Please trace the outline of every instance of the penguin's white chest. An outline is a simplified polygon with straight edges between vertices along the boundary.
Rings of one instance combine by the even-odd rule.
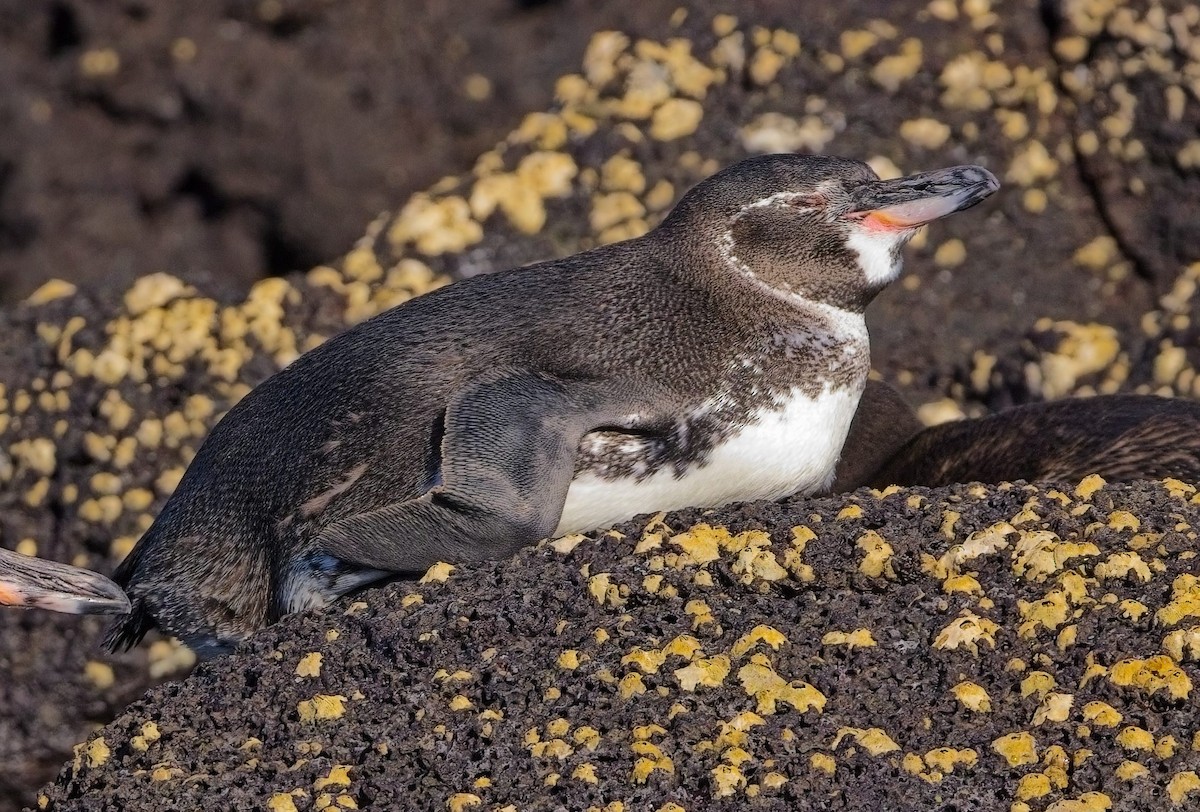
[[[796,389],[773,409],[759,411],[743,428],[714,447],[702,465],[698,463],[679,476],[669,465],[640,480],[634,477],[611,479],[582,471],[572,482],[555,536],[615,525],[638,514],[689,507],[714,507],[737,501],[772,500],[797,493],[809,493],[829,487],[861,392],[858,387],[826,388],[813,398]]]

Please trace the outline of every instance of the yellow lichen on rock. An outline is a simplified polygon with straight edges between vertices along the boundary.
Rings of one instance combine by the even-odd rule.
[[[1112,808],[1112,799],[1107,795],[1100,792],[1085,792],[1076,799],[1066,799],[1055,802],[1046,808],[1046,812],[1106,812]]]
[[[875,647],[877,644],[870,630],[865,628],[848,632],[832,631],[825,634],[821,641],[822,645],[844,645],[851,649],[866,647]]]
[[[1172,594],[1171,601],[1155,613],[1155,617],[1158,622],[1168,626],[1177,624],[1182,620],[1189,617],[1200,617],[1200,578],[1190,573],[1184,573],[1175,578],[1172,584]]]
[[[898,52],[883,58],[871,69],[870,76],[873,81],[890,93],[898,91],[903,83],[917,75],[923,63],[923,45],[920,39],[911,36],[903,41]]]
[[[1200,660],[1200,626],[1195,626],[1187,630],[1179,629],[1169,633],[1163,638],[1162,643],[1163,650],[1177,662],[1181,663],[1187,660]]]
[[[974,767],[978,761],[978,752],[969,748],[960,749],[949,747],[940,747],[929,751],[924,755],[923,760],[926,766],[944,775],[952,774],[957,766],[969,767]]]
[[[743,126],[739,131],[739,140],[746,151],[752,153],[769,153],[799,151],[819,153],[836,137],[836,131],[820,115],[808,115],[798,119],[774,111],[761,114]]]
[[[1112,369],[1121,356],[1120,339],[1114,327],[1100,324],[1080,324],[1068,321],[1053,321],[1046,319],[1035,324],[1035,330],[1061,336],[1055,351],[1043,354],[1039,363],[1026,365],[1027,376],[1040,387],[1042,395],[1047,399],[1057,399],[1074,393],[1080,379]]]
[[[1005,759],[1010,767],[1017,767],[1038,762],[1036,741],[1030,733],[1023,731],[1019,731],[999,737],[992,742],[992,747],[995,752]]]
[[[1116,769],[1114,773],[1118,778],[1124,781],[1129,782],[1145,777],[1149,774],[1149,770],[1143,765],[1133,761],[1125,760]]]
[[[1018,609],[1022,622],[1018,628],[1018,635],[1024,639],[1033,639],[1041,628],[1052,632],[1067,622],[1072,612],[1066,592],[1060,589],[1055,589],[1047,593],[1043,599],[1031,602],[1018,599]]]
[[[1109,678],[1115,685],[1123,687],[1135,687],[1151,695],[1161,690],[1168,692],[1173,699],[1184,699],[1190,696],[1192,688],[1191,679],[1172,658],[1166,655],[1158,655],[1146,659],[1130,658],[1118,662],[1109,669]]]
[[[483,227],[472,217],[470,205],[462,197],[452,196],[436,199],[424,194],[417,194],[412,197],[400,211],[387,232],[389,241],[398,249],[411,243],[422,253],[429,255],[459,252],[483,239]]]
[[[311,722],[321,720],[327,720],[340,718],[344,714],[347,697],[340,695],[329,695],[317,694],[312,699],[299,702],[297,706],[299,717],[302,722]]]
[[[1143,583],[1148,583],[1151,579],[1152,575],[1148,566],[1138,553],[1133,551],[1124,551],[1111,554],[1095,568],[1095,574],[1098,579],[1119,578],[1125,577],[1132,572]]]
[[[770,646],[773,650],[777,650],[783,643],[787,642],[787,637],[773,627],[760,624],[739,638],[732,646],[731,653],[733,657],[742,657],[754,648],[760,642],[765,643]]]
[[[1173,805],[1181,806],[1192,793],[1200,792],[1200,776],[1194,769],[1175,774],[1167,786],[1167,793]]]
[[[967,610],[940,631],[933,644],[935,649],[944,650],[953,650],[963,647],[978,657],[980,643],[987,643],[990,647],[995,648],[995,635],[999,630],[999,626],[994,622]]]
[[[670,543],[681,548],[685,552],[695,561],[700,564],[710,563],[720,557],[720,550],[722,542],[728,543],[731,536],[728,530],[724,528],[714,528],[706,524],[701,523],[694,526],[688,531],[670,537]]]
[[[723,655],[718,655],[710,658],[698,658],[688,666],[675,670],[674,674],[683,690],[691,692],[700,686],[717,687],[721,685],[731,669],[730,657]]]
[[[645,674],[656,674],[665,661],[665,653],[654,649],[644,650],[640,647],[634,647],[634,649],[624,656],[621,661],[622,664],[634,664]]]
[[[886,732],[879,728],[872,728],[866,729],[851,727],[842,727],[837,732],[833,741],[830,746],[835,750],[846,737],[851,737],[872,756],[879,756],[891,752],[899,751],[900,747]]]
[[[428,568],[424,575],[419,579],[419,583],[442,583],[446,582],[456,569],[454,565],[444,562],[437,562]]]
[[[1056,681],[1052,675],[1044,671],[1031,671],[1027,676],[1022,679],[1020,686],[1022,698],[1035,694],[1042,698],[1056,686]]]
[[[713,794],[715,798],[727,797],[734,794],[737,790],[745,787],[747,783],[746,777],[736,765],[720,764],[711,770],[714,789]]]
[[[1038,727],[1046,722],[1062,722],[1067,719],[1074,702],[1074,695],[1062,693],[1049,693],[1043,699],[1042,703],[1035,712],[1031,724]]]
[[[302,677],[316,677],[320,675],[322,664],[322,654],[318,652],[311,652],[303,657],[298,663],[295,669],[295,675]]]
[[[981,556],[988,555],[1009,547],[1008,538],[1018,532],[1009,522],[1001,522],[982,530],[974,532],[961,544],[952,546],[939,560],[927,555],[923,557],[922,569],[934,577],[945,580],[962,573],[964,564]]]
[[[970,681],[964,681],[955,685],[951,690],[958,701],[965,707],[972,711],[986,713],[992,710],[991,700],[987,692],[982,686]]]
[[[103,737],[98,737],[89,742],[76,745],[74,751],[73,769],[76,773],[85,765],[90,768],[97,768],[104,765],[113,753]]]
[[[775,714],[778,702],[785,702],[802,713],[810,709],[823,710],[827,700],[819,691],[809,684],[801,680],[787,681],[773,670],[770,663],[761,655],[754,655],[749,663],[743,666],[738,673],[743,689],[758,701],[757,712],[761,714]]]
[[[32,306],[38,306],[46,304],[52,301],[74,295],[77,290],[75,285],[62,279],[52,278],[39,287],[25,299],[25,303]]]
[[[483,803],[482,798],[472,793],[455,793],[448,798],[446,803],[448,812],[464,812]]]
[[[872,577],[886,577],[890,579],[895,579],[896,575],[890,560],[894,551],[890,544],[876,532],[872,530],[860,537],[856,542],[856,547],[865,553],[864,557],[859,566],[859,571],[865,575]]]
[[[1082,709],[1082,716],[1085,721],[1098,727],[1113,727],[1120,723],[1123,717],[1121,713],[1106,702],[1095,700],[1084,705]]]
[[[276,793],[271,796],[267,803],[267,809],[271,812],[298,812],[298,808],[295,804],[295,798],[300,797],[308,798],[308,794],[305,790],[297,789],[287,793]]]
[[[740,583],[748,585],[756,580],[771,581],[778,581],[788,577],[789,571],[781,566],[774,553],[767,549],[750,548],[740,552],[732,567],[732,571],[737,575]]]
[[[1115,738],[1116,743],[1127,750],[1137,750],[1152,751],[1154,747],[1154,738],[1150,732],[1137,726],[1127,726],[1118,733]]]
[[[817,752],[810,755],[810,763],[813,768],[830,776],[834,775],[836,770],[836,761],[833,756],[825,753]]]
[[[691,99],[672,98],[666,101],[654,111],[649,134],[658,141],[668,141],[675,140],[694,133],[699,125],[704,113],[702,105]]]
[[[1053,532],[1044,530],[1028,531],[1022,530],[1012,552],[1012,569],[1014,574],[1029,581],[1040,582],[1062,569],[1063,565],[1074,558],[1100,555],[1099,547],[1090,542],[1063,541]]]

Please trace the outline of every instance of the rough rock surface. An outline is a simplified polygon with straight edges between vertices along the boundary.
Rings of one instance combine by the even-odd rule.
[[[870,157],[880,169],[914,170],[970,161],[988,164],[1008,185],[985,209],[938,225],[910,251],[909,274],[876,304],[871,315],[877,367],[926,406],[930,419],[1033,399],[1121,390],[1197,395],[1195,322],[1200,266],[1175,263],[1151,284],[1097,206],[1100,195],[1079,170],[1080,109],[1064,83],[1052,35],[1033,1],[889,3],[886,21],[830,5],[797,31],[791,4],[761,3],[740,22],[700,7],[670,20],[674,39],[602,34],[590,41],[580,71],[552,82],[557,105],[526,118],[470,171],[444,180],[375,221],[347,255],[302,275],[260,282],[239,302],[160,274],[142,278],[128,289],[82,292],[54,283],[0,317],[0,537],[5,545],[110,571],[165,499],[207,428],[252,385],[325,335],[446,281],[643,232],[691,183],[748,152],[781,147]],[[0,749],[6,793],[23,800],[88,733],[155,681],[187,671],[190,654],[162,640],[115,659],[98,654],[99,621],[0,612]],[[1187,786],[1184,733],[1173,732],[1180,750],[1135,787],[1116,782],[1111,754],[1095,775],[1064,787],[1052,767],[1090,775],[1087,759],[1064,767],[1054,742],[1073,760],[1084,745],[1073,725],[1045,740],[1038,729],[1038,764],[1051,788],[1028,801],[1039,810],[1091,788],[1122,798]],[[217,706],[228,695],[274,709],[272,694],[217,681],[286,642],[283,630],[267,635],[258,649],[161,691],[211,703],[217,723],[239,724],[243,706]],[[57,803],[111,779],[136,751],[125,726],[89,748],[48,794]],[[1153,617],[1172,582],[1157,572],[1152,593],[1120,593],[1149,606],[1136,647],[1119,652],[1105,648],[1108,638],[1080,639],[1063,657],[1094,655],[1102,666],[1171,651]],[[942,769],[933,737],[894,740],[969,796],[980,777],[1014,783],[1017,774]],[[1154,742],[1191,719],[1135,691],[1125,694],[1132,725],[1154,725]],[[367,704],[421,693],[393,667],[416,650],[361,678]],[[1125,508],[1147,527],[1173,527],[1163,485],[1130,490]],[[816,739],[837,770],[904,769],[904,754],[863,763],[845,736]],[[1172,52],[1193,41],[1186,5],[1144,2],[1145,18],[1169,33]],[[1065,4],[1092,38],[1103,47],[1120,19],[1109,3]],[[1012,620],[1022,579],[989,581],[990,621]],[[854,581],[860,611],[878,618],[893,598],[886,581]],[[872,507],[873,528],[894,545],[889,522],[916,522],[899,496]],[[841,726],[911,732],[913,721],[899,714],[867,725],[850,705],[836,705]],[[753,506],[781,544],[805,502],[786,508]],[[305,788],[317,804],[319,787],[255,780],[240,785],[263,805],[275,793]],[[160,789],[184,809],[197,803],[168,764]],[[358,627],[365,641],[397,634],[384,613]],[[202,704],[157,719],[156,724],[207,723]],[[484,581],[525,578],[516,564],[471,571]],[[244,765],[222,760],[173,768],[212,776]],[[528,728],[552,724],[540,706],[519,707]],[[1065,660],[1056,693],[1082,692]],[[375,730],[346,728],[336,743],[369,742]],[[739,509],[704,517],[738,532]],[[1051,523],[1059,542],[1101,544]],[[987,655],[976,666],[1003,687],[1009,684]],[[1180,568],[1187,550],[1166,550],[1162,566]],[[1185,220],[1196,198],[1178,197],[1169,205]],[[767,799],[767,768],[746,779]],[[534,607],[560,600],[540,591],[521,598]],[[901,791],[861,781],[845,785],[871,792]],[[1016,510],[980,516],[979,521],[1013,520]],[[314,615],[282,630],[334,621]],[[615,767],[597,764],[597,780],[613,778]],[[663,787],[668,775],[660,769],[646,786]],[[811,643],[794,629],[780,629],[793,642]],[[494,798],[465,783],[453,791]],[[703,704],[692,711],[723,714],[723,706]],[[1194,115],[1195,94],[1186,97],[1185,116]],[[1064,587],[1060,572],[1041,586]],[[996,755],[981,744],[979,765]],[[509,677],[478,671],[479,682]],[[1176,667],[1195,678],[1193,661]],[[671,518],[678,532],[692,519]]]
[[[1166,809],[1200,800],[1200,579],[1195,575],[1200,498],[1184,483],[1108,486],[1094,477],[1073,489],[964,486],[749,505],[712,514],[687,511],[542,545],[502,564],[433,568],[421,584],[398,584],[343,601],[329,611],[288,618],[235,656],[201,666],[186,683],[156,688],[88,742],[38,804],[50,810],[189,809],[216,797],[231,808],[313,809],[885,809],[889,810]]]

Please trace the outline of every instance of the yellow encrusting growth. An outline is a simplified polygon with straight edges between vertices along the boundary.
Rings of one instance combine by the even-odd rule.
[[[836,761],[833,756],[825,753],[815,752],[810,757],[810,763],[813,768],[830,776],[834,775],[836,770]]]
[[[1191,794],[1200,791],[1200,776],[1194,769],[1189,771],[1181,772],[1173,776],[1167,787],[1167,793],[1173,805],[1182,806]]]
[[[741,657],[750,651],[759,643],[764,643],[774,650],[778,650],[783,643],[787,642],[787,638],[775,628],[764,625],[758,625],[738,639],[731,648],[732,657]]]
[[[731,665],[729,658],[724,655],[718,655],[710,658],[698,658],[688,666],[675,670],[674,674],[683,690],[691,692],[702,686],[707,687],[717,687],[721,685],[730,671]]]
[[[785,702],[801,713],[813,708],[820,712],[826,704],[826,697],[810,684],[800,680],[787,681],[773,670],[769,661],[762,655],[754,655],[749,663],[739,669],[738,677],[746,693],[758,701],[757,710],[759,714],[775,714],[778,702]]]
[[[986,713],[991,711],[992,707],[991,700],[987,692],[982,686],[970,681],[963,681],[953,687],[952,692],[962,705],[972,711]]]
[[[1145,729],[1135,726],[1128,726],[1120,731],[1114,739],[1124,749],[1152,751],[1154,747],[1154,740],[1152,735]]]
[[[998,624],[986,618],[981,617],[966,609],[961,615],[940,631],[934,641],[934,648],[941,650],[954,650],[962,647],[978,657],[980,643],[986,643],[994,649],[996,643],[995,636],[999,629]]]
[[[890,544],[874,531],[869,531],[857,540],[856,547],[864,552],[865,556],[859,566],[859,571],[870,577],[886,577],[894,580],[896,576],[890,560],[894,551]]]
[[[899,745],[880,728],[873,728],[865,729],[849,727],[842,727],[838,731],[830,747],[835,750],[845,737],[851,737],[872,756],[878,756],[899,750]]]
[[[851,649],[863,647],[876,647],[876,642],[869,629],[858,629],[850,632],[831,631],[826,633],[821,640],[822,645],[844,645]]]
[[[482,798],[472,793],[455,793],[448,798],[446,803],[448,812],[464,812],[469,809],[476,807],[483,803]]]
[[[311,652],[303,657],[298,663],[295,669],[295,675],[302,677],[316,677],[320,675],[322,664],[322,654],[318,652]]]
[[[1192,617],[1200,617],[1200,577],[1189,573],[1180,574],[1173,582],[1171,601],[1155,613],[1156,620],[1165,625],[1175,625],[1185,618]]]
[[[1096,700],[1083,705],[1082,714],[1085,721],[1099,727],[1114,727],[1122,721],[1123,715],[1110,705],[1102,701]]]
[[[1123,660],[1113,665],[1109,670],[1109,679],[1116,685],[1123,687],[1136,687],[1151,695],[1161,690],[1167,692],[1174,699],[1184,699],[1190,696],[1193,684],[1187,673],[1168,655],[1157,655],[1144,660],[1135,658]]]
[[[306,722],[335,719],[339,718],[344,714],[347,697],[340,695],[329,695],[317,694],[312,699],[300,701],[296,707],[301,721]]]
[[[1101,580],[1126,577],[1133,572],[1141,583],[1148,583],[1152,577],[1149,567],[1136,551],[1122,551],[1110,555],[1102,562],[1096,565],[1095,570],[1096,577]]]
[[[444,562],[438,562],[431,566],[422,577],[418,583],[428,583],[445,582],[452,575],[456,568],[451,564]]]
[[[1074,695],[1062,693],[1049,693],[1045,697],[1033,716],[1032,725],[1039,726],[1047,722],[1062,722],[1067,719],[1074,702]]]
[[[1021,693],[1022,697],[1027,697],[1033,694],[1037,694],[1040,698],[1050,691],[1056,686],[1056,681],[1052,675],[1043,671],[1037,670],[1031,672],[1022,679],[1021,684]]]
[[[1195,626],[1188,629],[1177,629],[1165,635],[1162,641],[1163,650],[1167,653],[1177,662],[1200,660],[1200,626]]]
[[[998,754],[1005,759],[1010,767],[1015,767],[1037,763],[1038,759],[1036,741],[1032,735],[1027,732],[1021,731],[999,737],[992,742],[992,749]]]
[[[1045,812],[1106,812],[1112,808],[1112,799],[1104,793],[1092,791],[1083,793],[1076,799],[1067,799],[1056,802],[1047,807]]]
[[[1120,779],[1127,782],[1142,778],[1149,774],[1149,770],[1143,765],[1133,761],[1125,760],[1115,769],[1115,775]]]

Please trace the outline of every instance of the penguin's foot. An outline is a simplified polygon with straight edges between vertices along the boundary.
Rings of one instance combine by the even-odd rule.
[[[0,605],[9,605],[27,608],[38,608],[73,614],[126,614],[132,609],[129,599],[117,584],[100,574],[81,568],[0,549]]]

